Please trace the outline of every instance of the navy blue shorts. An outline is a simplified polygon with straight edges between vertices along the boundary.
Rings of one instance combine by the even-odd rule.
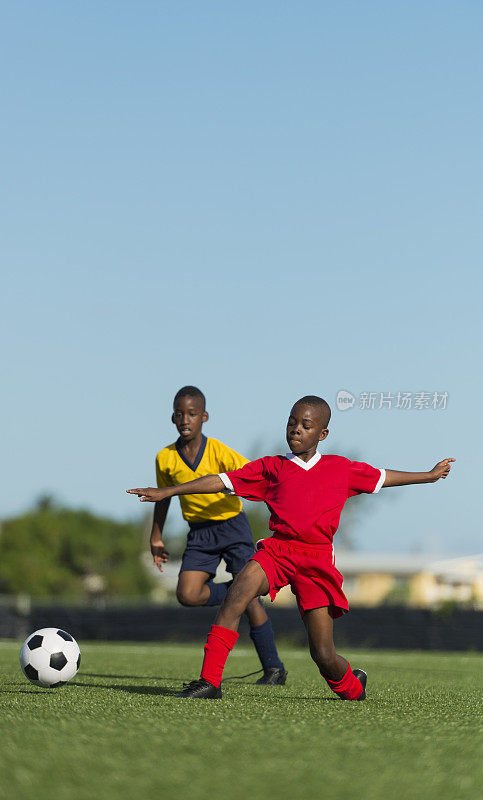
[[[189,570],[204,571],[214,576],[221,559],[225,561],[228,573],[237,574],[251,557],[255,551],[252,532],[247,517],[243,511],[237,515],[225,521],[200,523],[190,526],[190,531],[187,538],[187,545],[183,557],[180,572]]]

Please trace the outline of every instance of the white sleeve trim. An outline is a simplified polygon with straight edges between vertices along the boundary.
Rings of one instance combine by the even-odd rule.
[[[374,490],[373,491],[374,494],[379,492],[383,485],[385,481],[386,477],[386,470],[384,469],[380,469],[381,474],[379,479]]]
[[[219,477],[220,477],[225,487],[223,491],[223,493],[230,495],[235,495],[235,493],[233,485],[226,473],[219,473]]]

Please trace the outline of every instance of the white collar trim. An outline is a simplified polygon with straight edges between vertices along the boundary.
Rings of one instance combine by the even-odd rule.
[[[306,462],[301,459],[297,456],[292,453],[287,453],[286,458],[296,464],[302,468],[307,471],[314,467],[322,457],[320,453],[316,452],[310,460]]]

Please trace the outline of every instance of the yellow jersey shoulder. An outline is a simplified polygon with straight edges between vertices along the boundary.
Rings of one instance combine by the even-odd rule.
[[[161,449],[156,456],[156,479],[158,487],[175,486],[205,475],[231,471],[241,467],[249,460],[230,448],[219,440],[208,437],[203,437],[202,444],[195,462],[191,464],[178,452],[176,442]],[[222,493],[203,495],[180,495],[179,499],[184,518],[189,522],[211,521],[228,519],[242,511],[242,504],[240,498]]]
[[[207,440],[207,449],[209,449],[209,460],[217,464],[216,472],[225,472],[238,469],[245,465],[249,460],[219,440],[209,437]]]
[[[176,442],[161,449],[156,455],[155,464],[157,484],[159,488],[176,485],[176,481],[174,481],[174,474],[176,470],[176,466],[179,456],[176,447]]]
[[[156,461],[161,464],[164,463],[174,456],[175,457],[178,455],[176,447],[176,442],[164,447],[157,453],[156,457]]]

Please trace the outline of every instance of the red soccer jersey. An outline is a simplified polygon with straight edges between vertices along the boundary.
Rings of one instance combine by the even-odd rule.
[[[228,491],[250,500],[265,501],[271,512],[269,528],[276,533],[308,543],[317,543],[331,542],[338,527],[343,506],[349,497],[362,493],[377,493],[385,481],[385,470],[375,468],[364,462],[356,462],[340,456],[315,454],[307,463],[290,453],[285,456],[269,456],[248,463],[241,468],[220,475]]]

